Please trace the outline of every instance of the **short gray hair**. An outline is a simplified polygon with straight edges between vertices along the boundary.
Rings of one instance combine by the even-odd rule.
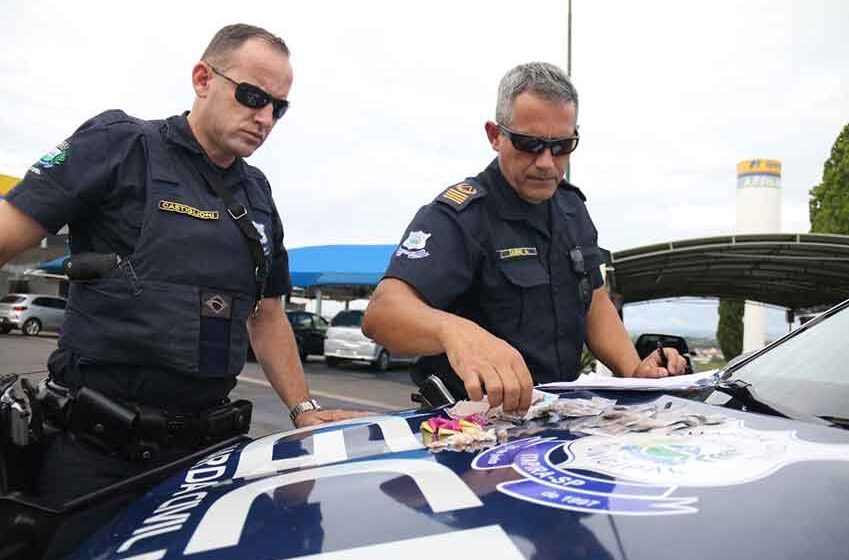
[[[254,38],[263,40],[288,58],[290,51],[283,39],[262,28],[246,24],[233,24],[224,27],[217,32],[202,55],[201,60],[213,64],[222,65],[230,54],[241,46],[247,41]]]
[[[563,70],[555,65],[543,62],[532,62],[519,65],[510,70],[504,75],[499,84],[496,111],[496,121],[506,126],[512,123],[515,99],[524,92],[531,92],[551,101],[565,103],[574,102],[577,111],[578,99],[577,92],[569,79]]]

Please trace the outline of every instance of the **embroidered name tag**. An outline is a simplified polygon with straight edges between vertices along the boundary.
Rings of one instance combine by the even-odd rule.
[[[158,206],[160,210],[184,214],[198,219],[209,220],[219,220],[219,211],[201,210],[185,204],[164,200],[160,200]]]
[[[524,257],[537,256],[537,249],[534,247],[518,247],[516,248],[498,249],[498,255],[501,260]]]

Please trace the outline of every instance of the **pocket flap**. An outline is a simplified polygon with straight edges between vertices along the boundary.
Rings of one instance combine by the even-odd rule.
[[[539,259],[533,258],[502,261],[499,264],[499,268],[505,276],[511,283],[520,287],[525,288],[548,284],[549,282],[549,276]]]

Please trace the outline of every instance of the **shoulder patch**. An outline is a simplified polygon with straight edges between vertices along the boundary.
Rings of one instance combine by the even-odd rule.
[[[466,181],[453,185],[444,190],[435,200],[447,205],[458,211],[462,210],[473,201],[486,195],[486,190],[479,185]]]

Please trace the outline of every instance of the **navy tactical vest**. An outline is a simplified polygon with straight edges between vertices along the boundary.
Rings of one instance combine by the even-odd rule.
[[[249,341],[245,324],[254,309],[256,294],[255,267],[245,238],[221,201],[209,187],[193,165],[210,165],[200,157],[197,162],[185,161],[191,154],[175,155],[163,136],[165,121],[144,121],[123,115],[124,119],[138,124],[143,131],[148,165],[145,209],[140,221],[140,234],[132,255],[122,255],[122,263],[109,273],[93,281],[71,283],[65,321],[59,345],[83,356],[107,362],[148,365],[176,370],[184,374],[203,377],[236,376],[244,366]],[[261,173],[237,159],[244,173],[242,188],[235,188],[232,195],[247,208],[251,219],[265,240],[273,239],[274,215],[270,189]],[[264,243],[265,257],[269,259],[268,243]]]

